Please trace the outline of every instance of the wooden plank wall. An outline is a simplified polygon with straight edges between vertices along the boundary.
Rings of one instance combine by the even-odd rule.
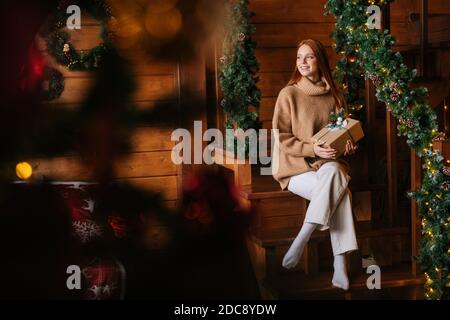
[[[278,93],[286,84],[295,66],[296,48],[299,41],[306,38],[317,38],[325,44],[333,61],[337,61],[331,49],[331,42],[328,36],[334,26],[333,18],[322,16],[324,1],[268,0],[252,0],[250,4],[251,10],[256,14],[253,20],[256,27],[255,39],[257,43],[256,55],[260,65],[260,79],[259,86],[262,92],[260,115],[264,128],[270,129],[273,115],[273,110]]]
[[[171,160],[171,150],[174,144],[170,139],[171,132],[179,122],[177,110],[174,110],[173,121],[152,125],[141,125],[133,129],[131,140],[132,151],[115,163],[116,175],[117,179],[126,181],[133,185],[160,193],[168,207],[175,207],[179,198],[178,185],[179,187],[178,169]],[[179,64],[174,62],[163,62],[154,60],[137,51],[122,51],[121,53],[130,63],[133,69],[136,88],[130,100],[134,104],[141,110],[150,110],[156,102],[178,107],[179,95]],[[30,159],[34,172],[34,176],[47,175],[55,179],[64,181],[75,180],[91,180],[91,175],[88,168],[84,167],[78,156],[71,154],[66,154],[50,159]],[[57,65],[50,56],[46,55],[47,62],[62,72],[65,77],[65,90],[60,98],[49,103],[59,108],[77,108],[83,101],[93,82],[93,74],[88,72],[68,71],[65,67]],[[99,34],[100,30],[98,22],[90,17],[82,17],[82,26],[81,30],[70,31],[73,45],[80,50],[85,50],[93,47],[100,42]],[[44,53],[45,47],[43,40],[37,37],[38,46]]]

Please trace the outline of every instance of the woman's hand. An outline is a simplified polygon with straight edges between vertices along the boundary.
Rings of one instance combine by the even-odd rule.
[[[351,140],[347,140],[346,147],[345,146],[344,156],[351,155],[355,154],[358,148],[358,146],[354,144],[353,144]]]
[[[314,143],[313,146],[314,152],[318,157],[326,159],[335,159],[336,157],[336,150],[329,147],[323,148],[325,147],[320,147],[325,143],[323,142],[316,142],[318,143]]]

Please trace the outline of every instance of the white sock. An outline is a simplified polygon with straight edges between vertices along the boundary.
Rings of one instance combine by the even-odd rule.
[[[345,258],[345,254],[339,254],[334,257],[334,273],[332,281],[333,286],[339,288],[346,290],[348,290],[349,286],[349,281],[346,270]]]
[[[300,231],[294,240],[289,249],[285,255],[282,264],[284,268],[290,269],[295,267],[299,261],[304,249],[304,247],[309,240],[313,232],[316,228],[318,224],[308,223],[304,223]]]

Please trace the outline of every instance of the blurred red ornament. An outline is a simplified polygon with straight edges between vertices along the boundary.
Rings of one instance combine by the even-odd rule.
[[[184,213],[184,215],[187,219],[192,220],[198,220],[200,223],[205,224],[211,222],[212,218],[208,211],[208,207],[205,201],[203,200],[198,200],[195,202],[189,203]]]
[[[23,91],[34,92],[38,92],[41,81],[42,83],[45,67],[45,62],[43,57],[37,48],[35,44],[32,44],[29,49],[28,56],[26,64],[22,67],[22,71],[21,88]]]
[[[114,300],[123,299],[125,291],[125,282],[126,274],[123,265],[117,260],[110,258],[97,258],[90,262],[85,264],[82,269],[83,279],[83,283],[82,294],[83,298],[90,300]]]
[[[108,220],[108,223],[111,227],[116,237],[121,238],[123,238],[126,234],[127,229],[125,221],[121,217],[117,216],[109,216],[107,220]]]
[[[183,185],[184,190],[187,191],[193,191],[199,188],[201,184],[200,177],[195,175],[190,175],[192,176],[187,177]]]

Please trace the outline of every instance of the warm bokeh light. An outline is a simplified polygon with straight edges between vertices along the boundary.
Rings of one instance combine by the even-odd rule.
[[[143,30],[141,25],[137,19],[133,15],[126,13],[122,13],[117,18],[117,22],[114,22],[115,26],[114,25],[116,40],[115,44],[119,47],[123,49],[132,47],[138,44]]]
[[[16,165],[16,175],[22,180],[26,180],[30,178],[32,174],[32,168],[30,164],[26,162],[21,162]]]
[[[154,1],[149,1],[148,4],[147,9],[152,12],[156,14],[160,13],[164,13],[169,11],[176,7],[177,1],[178,0],[152,0]]]
[[[114,18],[110,24],[110,29],[117,47],[124,49],[144,49],[146,53],[156,57],[170,60],[177,59],[180,53],[186,58],[196,55],[215,39],[217,34],[222,30],[224,25],[223,2],[219,1],[201,0],[180,1],[174,0],[131,0],[127,1],[117,0],[110,0]]]
[[[142,38],[144,30],[141,20],[142,15],[145,10],[145,3],[141,3],[138,1],[129,1],[111,0],[109,2],[112,8],[114,18],[110,19],[108,25],[109,29],[114,35],[115,45],[122,49],[128,49],[137,46]]]
[[[152,6],[148,6],[147,13],[145,23],[146,29],[151,36],[158,39],[170,39],[177,35],[180,30],[182,26],[182,16],[180,12],[177,8],[173,8],[168,11],[161,12],[161,10],[154,10]]]

